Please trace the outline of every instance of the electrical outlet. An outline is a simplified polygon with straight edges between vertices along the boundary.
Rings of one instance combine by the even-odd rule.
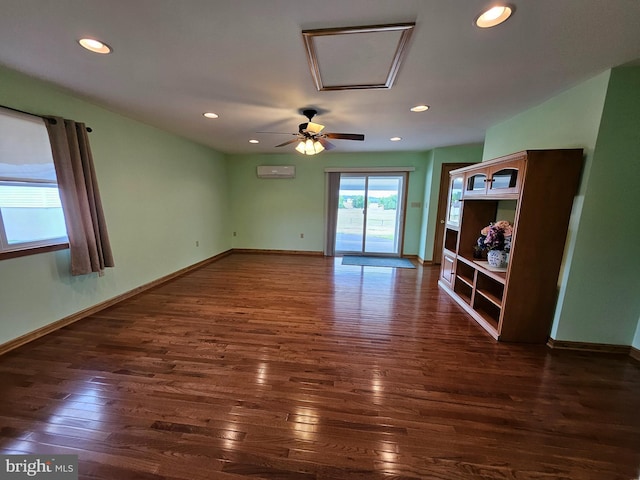
[[[199,242],[197,239],[195,242],[195,246],[198,247],[199,247]]]
[[[304,233],[300,233],[300,238],[304,238]]]

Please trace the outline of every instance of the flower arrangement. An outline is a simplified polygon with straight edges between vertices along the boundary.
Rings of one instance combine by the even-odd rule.
[[[513,228],[511,224],[507,221],[503,220],[490,224],[482,229],[481,231],[475,247],[475,253],[480,254],[485,251],[490,250],[502,250],[508,252],[510,251]]]

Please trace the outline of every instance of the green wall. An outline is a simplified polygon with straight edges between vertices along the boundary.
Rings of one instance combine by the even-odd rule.
[[[313,157],[304,157],[297,154],[267,155],[229,155],[229,166],[232,213],[232,229],[237,234],[232,245],[236,248],[313,251],[323,251],[325,215],[325,167],[414,167],[415,171],[409,173],[409,181],[403,253],[407,255],[416,255],[425,260],[431,260],[433,248],[441,167],[443,163],[478,162],[482,159],[482,145],[465,145],[437,149],[422,153],[413,152],[356,154],[352,153],[335,153]],[[260,179],[255,176],[257,165],[296,165],[296,179]],[[420,205],[411,207],[412,203]]]
[[[233,239],[233,248],[287,250],[322,252],[324,247],[325,207],[325,167],[414,167],[415,171],[409,173],[409,179],[404,244],[404,254],[418,255],[422,213],[421,208],[411,207],[412,202],[422,203],[426,168],[425,153],[397,153],[334,153],[308,157],[297,154],[265,155],[229,155],[229,183],[231,195],[231,230],[238,234]],[[295,179],[257,179],[256,170],[257,165],[296,165],[296,175]],[[305,238],[299,238],[302,232]]]
[[[437,148],[428,153],[427,172],[425,181],[424,202],[424,210],[422,220],[422,226],[420,240],[420,257],[426,261],[432,261],[435,236],[435,230],[438,222],[437,213],[442,165],[446,163],[474,163],[482,161],[483,148],[483,144],[474,144],[472,145],[466,145]]]
[[[90,139],[116,266],[107,270],[104,278],[93,275],[72,278],[68,272],[68,251],[52,252],[0,261],[0,345],[15,338],[231,248],[229,232],[228,201],[225,158],[215,151],[105,110],[42,82],[0,67],[0,104],[34,113],[57,115],[84,122],[93,129]]]
[[[430,220],[432,223],[431,229],[435,229],[435,218],[429,218],[429,214],[431,210],[429,206],[431,199],[430,193],[433,188],[434,178],[433,180],[434,168],[434,158],[435,154],[434,150],[429,150],[426,154],[425,188],[423,193],[422,202],[421,224],[424,228],[420,230],[418,254],[419,258],[425,260],[427,256],[427,251],[426,249],[429,238],[433,244],[434,232],[430,232],[428,227]],[[428,252],[429,260],[433,255],[433,250],[432,249]]]
[[[628,215],[628,206],[637,204],[639,200],[637,182],[640,177],[638,155],[640,148],[638,141],[640,101],[638,75],[638,68],[607,71],[537,106],[489,129],[486,136],[483,158],[487,159],[529,148],[583,148],[585,152],[585,165],[579,194],[574,204],[560,280],[558,301],[551,336],[558,340],[629,345],[633,343],[640,313],[637,254],[633,251],[637,242],[628,240],[639,236],[638,216]]]
[[[640,202],[640,104],[640,67],[612,69],[580,221],[579,234],[573,255],[574,259],[559,318],[557,333],[558,339],[615,344],[632,344],[640,313],[640,257],[638,253],[640,234],[640,216],[635,209]]]
[[[607,71],[572,88],[554,97],[538,106],[521,113],[488,129],[486,135],[483,156],[483,161],[526,149],[557,148],[583,148],[589,159],[593,152],[598,133],[610,72]]]

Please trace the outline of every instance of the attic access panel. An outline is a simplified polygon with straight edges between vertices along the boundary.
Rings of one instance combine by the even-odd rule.
[[[306,30],[302,32],[311,73],[316,86],[319,91],[361,89],[390,89],[398,72],[414,27],[415,23],[396,24],[312,30]]]

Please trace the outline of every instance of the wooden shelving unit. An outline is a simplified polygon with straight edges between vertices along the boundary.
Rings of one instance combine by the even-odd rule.
[[[439,283],[487,332],[500,341],[543,343],[547,341],[556,301],[557,283],[573,201],[578,189],[583,162],[582,149],[562,150],[529,150],[456,170],[451,172],[448,212],[444,238],[442,269]],[[493,221],[510,220],[514,226],[510,256],[507,268],[502,270],[489,267],[486,261],[473,258],[474,248],[481,229]]]

